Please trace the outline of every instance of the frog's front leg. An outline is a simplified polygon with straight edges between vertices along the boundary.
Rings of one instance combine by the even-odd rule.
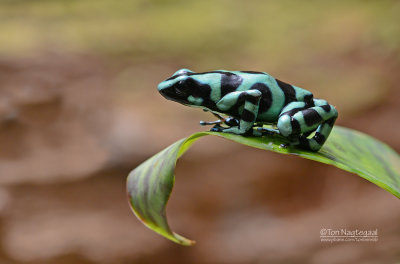
[[[217,128],[212,130],[242,135],[248,133],[252,128],[257,117],[259,106],[260,101],[262,93],[258,90],[249,90],[247,91],[240,91],[232,92],[226,95],[218,101],[216,105],[218,109],[224,112],[232,111],[234,107],[240,108],[243,107],[242,111],[238,111],[240,116],[239,124],[235,126],[228,128]]]
[[[218,126],[223,123],[226,125],[230,127],[235,126],[237,126],[239,123],[240,122],[236,119],[232,117],[229,117],[225,118],[220,115],[217,113],[211,112],[212,114],[218,118],[218,120],[209,122],[201,121],[200,120],[200,124],[201,126],[212,125],[219,125],[215,127],[220,127]],[[209,110],[203,110],[207,112]]]

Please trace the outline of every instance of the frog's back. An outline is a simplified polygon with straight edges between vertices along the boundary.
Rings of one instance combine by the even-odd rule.
[[[243,85],[237,89],[240,90],[244,90],[255,89],[251,88],[256,84],[262,84],[269,88],[272,93],[278,93],[282,92],[281,95],[283,95],[285,104],[284,106],[291,102],[295,101],[299,101],[310,100],[306,97],[312,96],[312,93],[302,88],[286,83],[275,78],[269,74],[265,72],[245,71],[235,71],[231,73],[239,75],[243,80]]]
[[[258,121],[263,121],[272,122],[276,121],[282,109],[291,102],[296,101],[303,101],[312,100],[312,94],[308,91],[290,84],[283,82],[264,72],[246,71],[232,71],[219,70],[215,71],[198,73],[188,73],[187,75],[198,83],[206,85],[209,89],[208,96],[211,103],[206,106],[212,110],[219,111],[215,107],[216,103],[227,94],[238,91],[258,90],[262,93],[257,118]],[[237,115],[237,109],[233,108],[231,115]]]
[[[276,121],[282,109],[291,102],[298,101],[305,101],[312,100],[313,96],[311,92],[296,86],[283,82],[264,72],[244,71],[231,72],[241,77],[242,81],[241,85],[236,89],[242,91],[254,89],[258,90],[262,93],[257,120],[272,122]]]

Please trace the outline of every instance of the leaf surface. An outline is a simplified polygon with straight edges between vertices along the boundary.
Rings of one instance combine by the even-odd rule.
[[[174,171],[177,159],[186,152],[193,143],[201,137],[208,135],[218,136],[242,144],[252,147],[284,154],[293,154],[305,158],[332,165],[344,170],[354,173],[388,191],[400,199],[400,157],[395,151],[385,144],[363,133],[351,129],[335,126],[327,141],[319,152],[311,152],[292,147],[281,147],[281,144],[287,143],[286,139],[278,135],[271,135],[260,137],[246,137],[227,133],[207,132],[199,132],[176,142],[144,162],[131,172],[127,179],[127,191],[131,207],[136,216],[149,228],[174,242],[184,245],[193,245],[194,241],[190,240],[175,233],[169,227],[166,216],[166,206],[174,184]]]

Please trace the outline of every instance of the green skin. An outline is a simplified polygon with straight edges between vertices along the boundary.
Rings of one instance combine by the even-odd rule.
[[[181,69],[158,85],[158,91],[166,98],[188,106],[199,107],[216,115],[220,120],[212,122],[200,122],[201,125],[216,125],[210,130],[243,135],[261,136],[265,134],[277,133],[287,138],[292,145],[313,151],[318,151],[327,139],[331,131],[338,114],[335,108],[326,101],[321,99],[314,99],[312,93],[304,89],[283,82],[264,72],[232,71],[221,70],[201,73],[195,73],[187,69]],[[276,125],[278,129],[263,128],[264,123]],[[230,118],[223,118],[218,114],[225,114]],[[313,136],[308,138],[314,132]]]

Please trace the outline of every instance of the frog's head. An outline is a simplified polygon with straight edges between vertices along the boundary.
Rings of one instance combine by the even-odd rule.
[[[188,101],[188,97],[191,96],[192,88],[186,81],[189,75],[194,72],[187,69],[181,69],[176,72],[169,78],[165,80],[158,85],[158,90],[166,99],[178,102],[179,103],[187,105],[192,104]]]

